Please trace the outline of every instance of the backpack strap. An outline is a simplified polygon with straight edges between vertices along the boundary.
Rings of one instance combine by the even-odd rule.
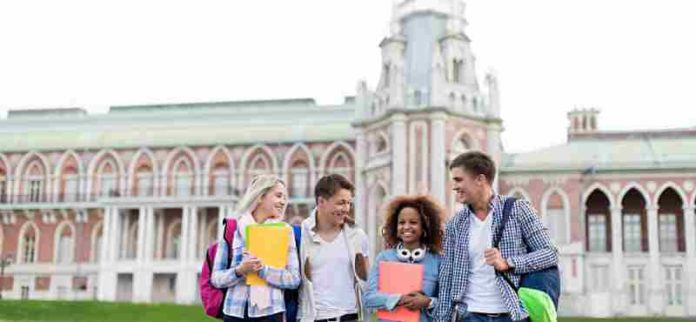
[[[227,268],[229,269],[231,265],[233,248],[232,247],[234,238],[234,234],[237,226],[237,221],[233,218],[223,218],[223,240],[225,241],[228,251]]]
[[[509,219],[511,216],[513,206],[517,199],[512,197],[508,197],[504,202],[502,218],[497,232],[493,239],[492,244],[493,248],[499,248],[499,244],[502,238],[503,232]],[[501,276],[510,286],[516,293],[518,291],[518,287],[516,287],[510,278],[505,274],[496,270],[496,274]]]

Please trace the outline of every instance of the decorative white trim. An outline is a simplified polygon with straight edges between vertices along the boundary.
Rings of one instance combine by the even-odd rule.
[[[686,206],[689,200],[685,192],[681,188],[681,187],[672,181],[668,181],[659,187],[654,195],[653,199],[652,204],[659,207],[659,200],[661,196],[668,188],[672,188],[678,195],[681,199],[682,203],[682,207]]]
[[[90,162],[87,173],[88,178],[87,181],[87,186],[85,190],[86,194],[99,193],[93,191],[94,186],[95,182],[93,181],[100,175],[96,171],[97,168],[102,169],[102,163],[108,158],[107,155],[108,155],[116,161],[116,183],[118,188],[120,192],[123,192],[125,181],[125,168],[123,162],[116,151],[112,149],[106,149],[100,151]]]
[[[31,263],[39,262],[39,247],[41,238],[40,237],[40,231],[37,226],[34,222],[28,221],[23,224],[19,231],[16,256],[17,263],[26,263],[23,252],[24,244],[24,236],[27,232],[28,229],[33,229],[36,238],[34,242],[34,261]]]
[[[174,159],[176,157],[181,153],[187,156],[189,161],[188,165],[192,171],[192,180],[194,187],[194,195],[197,190],[197,180],[200,174],[199,164],[200,163],[194,151],[188,147],[178,147],[171,151],[170,151],[163,166],[160,190],[162,196],[166,196],[170,173],[177,164],[180,158]]]
[[[283,178],[287,185],[290,183],[290,175],[293,157],[296,153],[301,153],[298,151],[303,151],[306,155],[308,159],[309,175],[309,181],[308,183],[310,187],[316,182],[317,178],[316,179],[317,171],[315,158],[310,149],[303,143],[297,143],[287,152],[284,158],[283,163]]]
[[[596,189],[603,193],[609,202],[609,209],[616,207],[616,201],[614,198],[614,196],[607,187],[602,184],[598,182],[596,182],[591,185],[583,192],[582,199],[582,204],[580,205],[581,209],[584,209],[588,198]],[[585,215],[583,213],[583,218]]]
[[[247,184],[246,179],[246,175],[249,169],[247,168],[257,159],[255,158],[252,160],[250,159],[256,150],[260,150],[270,158],[270,164],[273,174],[278,175],[279,171],[277,161],[275,154],[268,146],[262,144],[258,144],[251,147],[245,151],[240,165],[239,178],[238,182],[240,186],[245,188]]]
[[[209,177],[214,174],[212,172],[213,161],[216,155],[221,152],[226,157],[228,161],[229,178],[229,185],[236,188],[236,171],[234,159],[232,157],[228,148],[222,145],[218,145],[209,154],[204,167],[203,173],[205,177],[204,184],[206,188],[205,195],[212,195],[212,191],[210,189],[214,183],[210,181]]]
[[[148,148],[140,148],[136,153],[131,160],[128,167],[127,178],[127,182],[126,193],[129,197],[133,195],[133,186],[137,183],[136,179],[137,179],[136,167],[138,162],[142,156],[146,156],[149,159],[152,170],[152,183],[153,195],[157,195],[160,169],[158,165],[157,160],[153,152]]]
[[[619,193],[617,199],[617,204],[622,204],[623,200],[628,192],[632,189],[636,189],[642,196],[646,203],[645,208],[648,209],[655,205],[650,197],[650,195],[645,188],[636,182],[630,182],[625,185]]]
[[[320,159],[319,170],[321,176],[326,175],[327,168],[327,164],[331,155],[338,149],[342,147],[347,151],[348,157],[347,161],[352,161],[353,165],[352,168],[355,172],[355,165],[356,155],[354,149],[350,145],[343,141],[334,142],[326,148],[325,152]]]
[[[531,198],[530,197],[529,193],[525,192],[527,191],[521,187],[514,187],[506,193],[506,196],[514,196],[516,192],[523,196],[523,198],[531,203],[533,202]]]
[[[43,167],[44,176],[43,179],[43,191],[47,196],[50,195],[50,191],[48,182],[49,176],[50,163],[49,162],[45,155],[35,151],[30,151],[21,158],[15,170],[15,176],[13,192],[17,197],[22,194],[20,187],[22,183],[26,181],[26,179],[24,175],[28,168],[32,164],[26,164],[35,156],[39,159],[41,164]]]
[[[551,187],[544,192],[541,199],[541,204],[542,220],[546,223],[548,229],[547,212],[547,208],[548,202],[550,197],[555,193],[559,194],[562,200],[563,205],[564,217],[564,221],[566,225],[566,234],[565,238],[568,243],[571,243],[571,226],[571,214],[569,197],[567,195],[564,190],[559,187]]]
[[[426,183],[431,183],[429,170],[430,160],[430,146],[429,142],[430,134],[427,121],[414,121],[409,124],[409,135],[408,146],[410,152],[408,156],[409,160],[408,169],[407,171],[409,180],[407,183],[408,186],[406,191],[410,194],[420,194],[424,191],[419,191],[417,184],[420,178],[416,178],[417,167],[420,167],[421,172],[426,178]],[[420,142],[422,148],[420,161],[416,159],[416,149],[418,142],[416,142],[416,131],[420,128],[422,135]],[[429,186],[425,188],[429,190]]]

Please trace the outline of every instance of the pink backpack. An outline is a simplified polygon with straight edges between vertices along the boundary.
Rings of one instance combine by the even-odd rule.
[[[218,247],[218,241],[208,246],[205,259],[202,266],[201,274],[199,280],[199,291],[204,310],[207,315],[214,318],[223,319],[223,313],[222,311],[227,291],[227,288],[216,288],[211,284],[211,280],[214,262]],[[231,218],[223,219],[224,241],[227,245],[228,251],[228,269],[232,259],[232,243],[237,224],[236,220]]]

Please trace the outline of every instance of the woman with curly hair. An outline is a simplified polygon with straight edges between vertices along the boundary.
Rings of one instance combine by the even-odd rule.
[[[420,321],[432,321],[431,313],[437,303],[438,285],[438,274],[441,260],[440,253],[442,249],[442,223],[444,215],[444,209],[434,200],[428,196],[400,196],[389,202],[385,214],[385,223],[383,229],[384,239],[387,249],[379,253],[369,275],[367,289],[364,295],[365,308],[393,310],[398,306],[403,306],[410,310],[421,310]],[[384,261],[414,263],[424,265],[423,286],[421,290],[407,294],[386,294],[378,291],[379,275],[379,263]]]

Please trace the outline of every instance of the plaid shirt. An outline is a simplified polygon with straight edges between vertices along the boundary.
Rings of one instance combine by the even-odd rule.
[[[527,200],[518,200],[513,207],[499,246],[503,258],[514,266],[514,271],[505,273],[518,287],[521,274],[537,271],[558,264],[558,251],[552,243],[547,230]],[[468,250],[470,235],[470,216],[475,215],[469,207],[464,207],[448,222],[444,238],[444,254],[441,269],[439,275],[439,299],[435,315],[437,321],[450,321],[454,304],[459,303],[460,316],[466,315],[467,310],[466,304],[462,303],[469,278],[469,257]],[[504,303],[511,315],[512,320],[520,320],[528,316],[521,303],[516,293],[505,281],[502,277],[496,275],[496,282]],[[492,231],[495,235],[502,219],[503,206],[506,196],[494,195],[489,204],[493,214]]]
[[[246,249],[244,240],[238,228],[235,232],[232,247],[232,263],[227,270],[228,254],[229,250],[226,242],[220,240],[215,259],[210,283],[217,288],[228,288],[223,307],[223,314],[244,319],[244,310],[248,305],[248,316],[253,318],[271,315],[286,311],[282,289],[297,289],[300,283],[299,264],[293,230],[289,229],[288,263],[284,269],[278,269],[266,266],[259,272],[259,276],[271,286],[271,305],[263,310],[249,304],[249,288],[246,283],[245,277],[238,277],[234,271],[235,267],[241,263],[243,253]]]

